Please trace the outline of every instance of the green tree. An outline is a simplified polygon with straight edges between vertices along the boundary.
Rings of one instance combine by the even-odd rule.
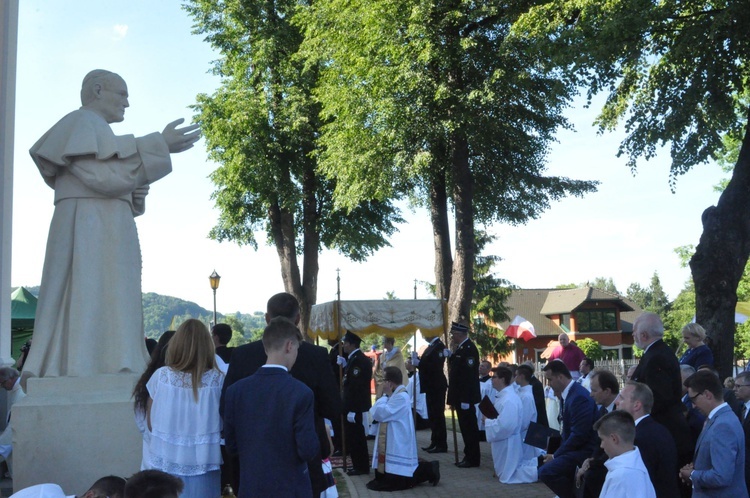
[[[388,244],[387,237],[395,231],[394,224],[401,221],[398,210],[387,200],[362,199],[347,211],[334,208],[332,195],[337,183],[318,174],[316,139],[320,132],[319,106],[311,95],[318,79],[316,70],[303,71],[305,61],[296,55],[303,36],[292,20],[306,6],[291,0],[265,1],[193,0],[184,7],[195,20],[195,32],[201,34],[221,54],[212,70],[221,77],[221,86],[213,95],[199,94],[195,108],[211,159],[221,165],[210,176],[216,187],[213,197],[220,212],[218,223],[210,233],[211,238],[257,247],[256,231],[264,231],[277,250],[285,290],[297,297],[301,308],[301,327],[306,331],[311,307],[317,300],[318,255],[323,247],[334,248],[355,261],[362,261],[374,251]]]
[[[486,1],[474,2],[403,0],[375,3],[362,0],[319,0],[299,18],[306,30],[305,56],[319,60],[310,68],[321,72],[317,92],[325,122],[320,139],[322,171],[337,179],[336,200],[349,208],[366,199],[387,199],[408,194],[413,203],[428,207],[434,232],[436,297],[448,300],[450,320],[468,322],[474,289],[475,225],[496,222],[522,223],[546,210],[551,202],[567,195],[579,195],[595,190],[595,183],[544,176],[546,152],[556,130],[568,125],[562,113],[571,96],[572,87],[544,65],[545,56],[524,40],[509,41],[507,35],[514,21],[537,2],[531,0],[505,5]],[[456,247],[451,250],[449,212],[452,207]]]
[[[590,358],[594,361],[604,359],[604,351],[601,346],[599,342],[593,339],[589,338],[584,338],[582,339],[576,340],[576,344],[584,353],[586,357]]]
[[[582,286],[589,286],[614,294],[620,294],[616,287],[612,278],[611,277],[607,278],[603,277],[596,277],[593,282],[582,284]]]
[[[495,264],[501,259],[497,256],[481,254],[487,244],[493,241],[495,237],[477,229],[476,234],[476,250],[477,254],[474,269],[476,284],[473,303],[471,308],[472,336],[480,352],[480,357],[485,357],[492,354],[502,354],[511,350],[510,340],[496,324],[509,320],[506,303],[511,293],[511,288],[508,282],[497,277],[492,271]]]
[[[660,315],[664,320],[665,313],[668,309],[670,304],[669,300],[662,286],[657,272],[654,272],[648,288],[644,288],[638,283],[631,283],[626,292],[626,296],[640,306],[643,310],[656,313]]]
[[[513,27],[515,35],[524,40],[544,40],[570,78],[588,87],[589,96],[601,91],[610,93],[597,121],[601,130],[612,130],[623,121],[627,134],[618,152],[628,156],[628,164],[634,170],[639,159],[652,159],[660,145],[669,144],[672,161],[670,179],[673,189],[678,177],[696,164],[704,163],[720,155],[724,149],[726,135],[742,143],[732,175],[716,206],[707,207],[702,216],[703,232],[690,265],[695,286],[697,319],[707,330],[721,378],[731,375],[736,291],[750,253],[750,226],[745,218],[750,206],[750,134],[747,126],[750,115],[745,97],[750,83],[750,29],[750,0],[739,0],[719,2],[666,0],[659,2],[636,0],[553,0],[541,5]]]

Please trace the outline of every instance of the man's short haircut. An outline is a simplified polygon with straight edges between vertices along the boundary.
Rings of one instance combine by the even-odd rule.
[[[177,498],[183,490],[184,485],[182,480],[177,477],[158,470],[143,470],[133,475],[126,483],[124,493],[125,498]]]
[[[389,366],[384,369],[384,379],[399,385],[403,384],[403,375],[401,371],[398,367],[393,366]]]
[[[562,375],[568,379],[572,379],[572,375],[566,365],[560,359],[557,359],[547,362],[543,369],[544,372],[549,372],[554,375]]]
[[[300,313],[299,303],[295,297],[288,293],[284,292],[273,295],[267,302],[267,312],[269,319],[272,319],[279,316],[284,317],[294,322]]]
[[[659,338],[664,336],[664,328],[662,320],[657,314],[650,312],[645,312],[636,319],[639,326],[639,330],[642,332],[647,332],[649,337],[655,337]]]
[[[696,370],[693,366],[686,364],[681,364],[680,367],[681,373],[687,373],[690,375],[695,374]]]
[[[526,364],[523,364],[519,365],[516,371],[516,375],[523,375],[523,377],[527,380],[525,381],[530,381],[534,373],[534,371],[531,366],[530,366]]]
[[[609,389],[612,394],[617,395],[620,391],[620,386],[618,380],[614,374],[610,371],[605,369],[598,369],[592,371],[592,375],[591,379],[596,378],[599,385],[602,390]]]
[[[723,400],[723,387],[717,375],[708,370],[699,370],[685,380],[684,385],[695,392],[700,393],[709,390],[717,400]]]
[[[395,344],[395,338],[391,337],[384,337],[384,343],[393,344]]]
[[[496,367],[490,370],[492,371],[495,377],[502,378],[504,381],[506,386],[509,386],[511,384],[512,372],[510,368],[506,367]]]
[[[220,343],[225,346],[231,341],[233,331],[230,325],[224,323],[220,323],[215,325],[212,329],[212,335],[216,335]]]
[[[296,325],[287,318],[279,316],[270,320],[264,331],[262,338],[263,345],[266,352],[273,351],[279,351],[288,340],[295,340],[299,342],[303,340],[301,333]]]
[[[0,383],[6,382],[7,380],[16,379],[18,378],[20,374],[15,368],[9,367],[2,367],[0,370]]]
[[[634,401],[639,401],[642,405],[644,413],[650,414],[654,403],[654,396],[652,391],[647,384],[634,381],[627,381],[624,386],[633,386],[633,392],[632,396]]]
[[[745,380],[744,381],[749,384],[750,384],[750,371],[744,371],[742,372],[741,372],[736,376],[735,381]],[[736,382],[735,383],[736,386]]]
[[[709,364],[703,364],[699,366],[698,366],[696,370],[697,371],[708,371],[712,373],[718,378],[719,378],[719,373],[718,371],[713,365]]]
[[[590,370],[593,370],[595,366],[594,362],[591,358],[587,357],[583,357],[585,358],[581,361],[584,363],[588,366]]]
[[[113,498],[117,497],[120,498],[125,497],[124,492],[126,481],[124,478],[118,476],[110,475],[99,479],[92,485],[89,491],[95,491],[108,497]]]
[[[631,414],[622,410],[615,410],[602,417],[594,423],[593,429],[602,435],[607,436],[611,434],[617,434],[623,442],[630,444],[634,444],[635,434],[636,430],[634,420]]]

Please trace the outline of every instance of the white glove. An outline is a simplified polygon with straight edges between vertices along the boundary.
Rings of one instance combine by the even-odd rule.
[[[344,357],[339,355],[338,357],[337,355],[337,361],[336,359],[337,364],[343,367],[346,367],[347,363],[347,361]]]
[[[353,412],[349,412],[347,415],[347,421],[350,423],[355,423],[355,413]]]
[[[450,349],[446,348],[443,351],[443,357],[445,358],[449,358],[451,355],[452,354]]]
[[[461,409],[464,410],[468,410],[470,408],[470,404],[468,403],[461,403],[460,406]]]

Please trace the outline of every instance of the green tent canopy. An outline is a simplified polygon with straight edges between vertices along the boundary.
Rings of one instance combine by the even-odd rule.
[[[27,289],[23,287],[18,287],[11,295],[11,356],[17,359],[20,355],[20,350],[24,343],[31,338],[33,331],[37,302],[37,298]]]

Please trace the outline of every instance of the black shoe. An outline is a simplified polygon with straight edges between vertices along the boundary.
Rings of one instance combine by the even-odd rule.
[[[433,478],[429,481],[433,486],[437,486],[440,480],[440,478],[439,461],[433,461],[429,463],[431,463]]]
[[[442,453],[447,453],[447,448],[445,447],[434,447],[434,448],[430,450],[426,450],[428,454],[429,453],[431,454]]]
[[[352,468],[346,472],[348,476],[350,476],[369,475],[369,470],[364,470],[356,469]]]
[[[366,438],[368,440],[375,440],[376,438],[376,436],[372,435],[367,435]]]
[[[435,444],[431,444],[430,446],[426,447],[422,447],[421,449],[425,451],[429,451],[435,448]]]
[[[342,451],[340,450],[335,450],[332,454],[331,456],[334,457],[341,457],[342,455]]]
[[[465,468],[480,467],[479,463],[473,463],[466,460],[462,460],[461,462],[454,464],[459,468]]]

